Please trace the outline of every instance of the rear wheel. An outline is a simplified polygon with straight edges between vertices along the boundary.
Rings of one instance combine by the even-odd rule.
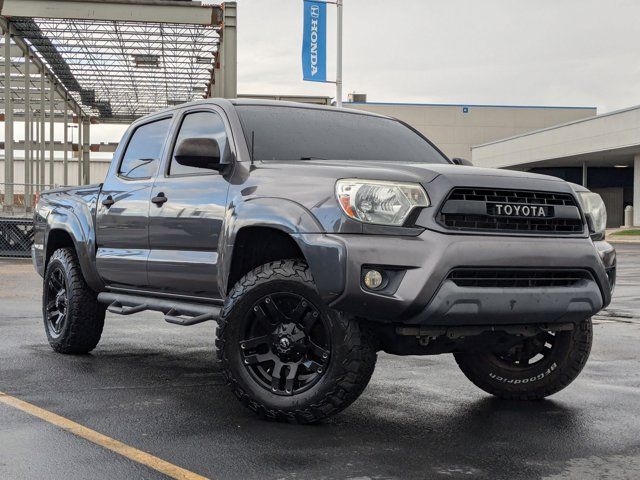
[[[259,267],[242,278],[230,293],[219,321],[217,340],[218,356],[234,393],[246,406],[264,418],[300,423],[312,423],[332,415],[345,408],[357,398],[367,385],[375,366],[376,354],[371,337],[355,321],[325,307],[315,289],[308,267],[301,260],[276,261]]]
[[[78,354],[87,353],[96,347],[100,339],[104,323],[105,311],[103,307],[99,305],[96,294],[86,283],[82,274],[76,254],[71,248],[62,248],[55,251],[48,262],[44,278],[43,289],[43,317],[46,334],[51,347],[59,353]]]
[[[456,360],[463,373],[477,386],[487,392],[502,398],[516,400],[538,400],[560,391],[572,382],[582,370],[588,359],[592,342],[592,321],[588,320],[575,325],[571,331],[543,332],[533,337],[528,338],[518,345],[507,351],[492,353],[458,353],[454,354]]]

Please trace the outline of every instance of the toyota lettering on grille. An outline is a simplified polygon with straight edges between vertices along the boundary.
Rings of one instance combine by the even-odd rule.
[[[553,213],[550,207],[535,205],[511,204],[495,204],[491,205],[488,205],[488,213],[491,215],[497,216],[537,218],[544,218],[553,216]]]

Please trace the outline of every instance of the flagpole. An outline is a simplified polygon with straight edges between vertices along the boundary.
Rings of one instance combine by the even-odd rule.
[[[337,54],[336,56],[337,60],[336,71],[336,107],[342,107],[342,43],[343,27],[342,23],[343,11],[343,0],[336,0],[337,14]]]

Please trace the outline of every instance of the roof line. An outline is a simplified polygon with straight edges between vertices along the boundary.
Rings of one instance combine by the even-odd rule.
[[[524,105],[509,105],[487,104],[466,104],[444,103],[422,103],[400,102],[344,102],[345,104],[358,105],[394,105],[417,106],[451,107],[461,107],[484,108],[509,108],[532,109],[592,109],[598,109],[594,106],[546,106]]]
[[[543,128],[501,139],[470,147],[473,149],[508,141],[518,138],[526,137],[547,131],[553,130],[575,124],[578,124],[595,120],[635,110],[640,109],[640,105],[629,107],[623,109],[617,110],[594,116],[567,122],[548,127]]]

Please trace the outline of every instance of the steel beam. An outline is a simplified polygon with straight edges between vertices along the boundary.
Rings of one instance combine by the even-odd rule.
[[[55,156],[54,150],[55,134],[55,120],[54,116],[55,112],[55,91],[54,93],[55,84],[54,80],[51,76],[49,86],[50,84],[50,104],[49,127],[49,184],[54,186],[55,182],[55,172],[54,168]]]
[[[223,17],[222,40],[221,46],[222,50],[221,60],[222,62],[223,78],[222,95],[226,98],[237,98],[237,2],[225,2],[223,5]]]
[[[5,183],[4,188],[4,208],[11,210],[14,203],[14,196],[13,145],[13,102],[11,92],[11,69],[10,62],[7,61],[5,65],[5,78],[4,82],[5,102],[5,138],[4,179]],[[5,59],[9,59],[11,55],[11,38],[10,27],[4,29],[4,55]]]
[[[45,137],[45,123],[46,119],[45,117],[46,113],[45,102],[45,75],[41,75],[40,80],[41,95],[40,98],[40,116],[39,139],[39,182],[41,190],[45,184],[45,150],[46,146]]]
[[[63,153],[63,183],[65,186],[68,185],[68,110],[66,106],[66,102],[67,98],[65,98],[65,107],[63,117]]]
[[[32,182],[31,175],[31,131],[30,108],[25,108],[24,125],[24,134],[25,138],[24,145],[24,160],[25,196],[25,206],[28,210],[31,206],[32,192],[31,184]],[[28,54],[25,55],[24,71],[25,93],[24,100],[26,105],[30,105],[30,60]]]
[[[27,17],[61,19],[121,21],[154,23],[189,24],[211,26],[220,25],[219,7],[213,6],[203,7],[200,2],[193,2],[162,0],[114,0],[92,1],[54,0],[4,0],[1,12],[2,16],[9,17]]]
[[[83,133],[82,137],[83,151],[82,161],[83,167],[83,184],[88,184],[91,182],[90,177],[90,172],[91,168],[90,163],[90,120],[88,117],[84,117],[82,123],[82,127]]]
[[[82,185],[82,181],[83,177],[82,172],[83,147],[82,135],[83,131],[82,126],[82,119],[78,118],[78,152],[77,175],[77,185]]]

